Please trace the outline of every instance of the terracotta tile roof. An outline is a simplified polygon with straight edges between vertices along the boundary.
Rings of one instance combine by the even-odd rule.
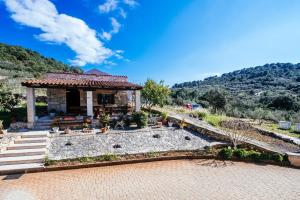
[[[77,87],[77,88],[112,89],[119,89],[138,90],[143,88],[139,85],[128,82],[126,76],[99,75],[89,74],[81,74],[61,73],[48,73],[43,78],[39,79],[28,80],[21,83],[24,86],[31,87],[50,88],[48,87],[64,88]]]

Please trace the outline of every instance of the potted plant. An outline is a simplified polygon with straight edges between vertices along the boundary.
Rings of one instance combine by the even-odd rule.
[[[101,132],[104,133],[109,129],[110,116],[108,114],[104,114],[100,116],[100,122],[102,125]]]
[[[82,131],[85,133],[89,133],[92,132],[92,129],[91,129],[89,124],[87,123],[83,123],[82,127]]]
[[[53,128],[52,126],[52,130],[54,133],[58,133],[59,129],[59,127],[55,126]]]
[[[137,112],[133,113],[132,118],[135,123],[136,123],[138,128],[144,128],[148,126],[148,114],[142,111]]]
[[[168,121],[168,126],[171,127],[172,127],[174,123],[172,121]]]
[[[157,127],[160,128],[162,127],[163,123],[164,122],[159,122],[161,121],[157,122]]]
[[[56,110],[55,109],[51,109],[49,112],[50,117],[53,118],[56,116]]]
[[[182,130],[186,125],[185,119],[183,119],[179,122],[179,126]]]
[[[3,122],[4,121],[0,120],[0,135],[3,134],[4,134],[3,127]]]
[[[71,129],[68,127],[64,130],[64,134],[70,134],[71,133]]]
[[[166,125],[167,124],[168,114],[167,112],[162,112],[161,115],[162,120],[162,124]]]

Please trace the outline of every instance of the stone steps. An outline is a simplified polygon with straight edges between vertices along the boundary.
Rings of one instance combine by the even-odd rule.
[[[15,140],[14,143],[6,147],[6,151],[0,153],[0,174],[25,172],[30,170],[43,168],[46,154],[47,140],[47,132],[43,131],[36,131],[34,132],[29,132],[21,134],[21,137]]]
[[[44,168],[44,165],[41,163],[30,163],[28,164],[24,164],[10,165],[6,165],[0,166],[0,175],[8,174],[23,173],[27,171],[29,171],[35,169],[40,169]]]
[[[13,142],[16,144],[20,144],[33,143],[45,143],[46,141],[46,139],[44,138],[20,138],[22,139],[17,139]]]
[[[43,155],[45,154],[46,150],[47,149],[42,148],[40,149],[27,149],[11,150],[6,150],[5,152],[1,153],[0,154],[0,158],[5,157],[11,157],[26,156]]]
[[[33,133],[35,134],[31,133],[25,133],[21,135],[21,138],[40,138],[47,137],[47,133],[44,132],[46,131],[40,131],[42,132]]]
[[[6,157],[0,158],[0,166],[7,165],[25,164],[34,163],[44,163],[45,155],[35,155],[33,156],[26,156],[10,157]]]
[[[9,150],[27,149],[35,149],[46,148],[46,143],[29,143],[27,144],[13,144],[7,147],[6,149]]]

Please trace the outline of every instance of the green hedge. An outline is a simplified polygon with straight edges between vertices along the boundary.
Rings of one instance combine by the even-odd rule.
[[[283,155],[277,153],[261,152],[253,150],[240,149],[236,149],[234,150],[230,147],[225,147],[227,148],[222,148],[218,153],[218,157],[222,159],[229,160],[233,158],[235,158],[241,160],[251,160],[255,162],[264,161],[273,161],[281,163],[282,162],[285,160]]]

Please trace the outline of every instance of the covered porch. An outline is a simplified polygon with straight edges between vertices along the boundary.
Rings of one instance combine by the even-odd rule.
[[[140,90],[110,90],[96,89],[90,90],[74,88],[47,88],[48,113],[56,113],[61,115],[70,116],[86,116],[94,118],[103,113],[111,115],[125,114],[134,112],[139,111],[141,107],[140,98]],[[35,123],[37,119],[35,109],[35,87],[27,87],[27,112],[28,128],[33,128]]]
[[[101,76],[82,74],[83,75],[73,74],[66,74],[62,78],[62,74],[50,74],[45,79],[35,80],[29,80],[21,84],[26,87],[27,95],[27,114],[28,128],[33,128],[37,120],[35,104],[35,90],[39,88],[43,88],[47,90],[48,113],[57,113],[55,114],[71,117],[87,117],[94,119],[103,113],[111,115],[126,114],[138,111],[141,109],[140,91],[142,87],[127,81],[127,77],[119,76]]]

